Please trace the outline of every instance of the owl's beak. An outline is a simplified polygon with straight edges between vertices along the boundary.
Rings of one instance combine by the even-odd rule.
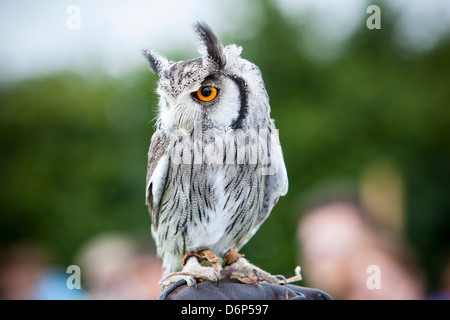
[[[174,121],[176,125],[177,129],[185,135],[189,135],[188,132],[192,130],[197,122],[201,119],[201,110],[199,106],[194,105],[178,101],[173,103],[175,105],[173,109],[173,116],[175,117]]]

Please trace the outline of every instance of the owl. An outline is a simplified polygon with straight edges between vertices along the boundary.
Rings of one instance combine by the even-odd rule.
[[[188,285],[195,285],[199,281],[210,281],[217,282],[222,278],[233,278],[245,283],[262,282],[280,283],[282,276],[273,276],[250,263],[239,251],[255,233],[268,216],[280,197],[286,195],[288,188],[287,173],[277,130],[270,116],[269,100],[259,67],[241,57],[242,47],[233,44],[224,47],[207,24],[198,21],[193,27],[198,39],[200,57],[190,60],[173,62],[153,51],[144,50],[143,54],[149,62],[150,68],[159,78],[157,89],[159,100],[156,127],[149,147],[146,186],[146,200],[152,223],[151,232],[156,244],[158,256],[162,258],[164,271],[160,284],[162,289],[183,278]]]

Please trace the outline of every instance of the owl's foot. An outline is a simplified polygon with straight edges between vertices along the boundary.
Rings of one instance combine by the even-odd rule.
[[[159,284],[162,291],[167,287],[180,280],[185,280],[188,286],[196,286],[197,282],[206,281],[210,281],[218,284],[220,278],[218,261],[220,260],[209,250],[203,250],[202,252],[190,253],[182,257],[183,267],[182,271],[171,273],[160,280]],[[200,263],[206,260],[211,263],[212,267],[206,267],[201,265]]]
[[[262,283],[287,284],[286,277],[279,275],[274,276],[263,270],[253,265],[234,249],[231,249],[224,257],[225,262],[226,266],[221,270],[221,277],[226,278],[235,279],[241,282],[246,284],[257,283]]]

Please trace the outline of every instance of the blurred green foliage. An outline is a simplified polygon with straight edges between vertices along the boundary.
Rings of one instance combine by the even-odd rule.
[[[68,261],[76,248],[93,234],[109,229],[128,230],[143,228],[149,233],[149,221],[144,204],[144,198],[146,159],[149,139],[152,132],[150,109],[155,100],[151,85],[156,79],[151,80],[146,71],[145,76],[137,75],[119,80],[97,78],[94,82],[76,75],[66,74],[26,82],[1,93],[1,139],[2,153],[1,162],[2,178],[0,235],[2,242],[10,242],[19,239],[34,240],[51,249],[58,258]]]
[[[396,163],[400,169],[406,183],[406,239],[416,251],[432,285],[436,282],[444,256],[449,248],[450,206],[450,111],[449,104],[450,64],[450,42],[445,42],[430,53],[413,58],[406,58],[396,53],[390,40],[390,25],[384,21],[382,30],[367,30],[364,19],[341,57],[323,63],[307,59],[299,48],[300,39],[306,36],[294,23],[282,16],[275,6],[268,5],[260,10],[264,17],[256,34],[249,39],[229,38],[244,47],[243,56],[261,67],[271,101],[272,115],[279,129],[290,181],[289,194],[280,200],[269,219],[243,250],[252,262],[273,273],[291,275],[297,263],[295,233],[298,218],[298,196],[321,181],[334,177],[343,177],[357,182],[364,168],[375,160],[387,158]],[[50,249],[56,261],[68,263],[81,244],[95,234],[107,230],[122,230],[140,235],[150,242],[150,221],[144,202],[147,152],[156,114],[156,77],[150,73],[143,58],[142,69],[117,79],[96,74],[88,78],[74,74],[59,74],[1,87],[0,92],[0,143],[1,147],[0,240],[3,245],[25,239],[36,242]]]

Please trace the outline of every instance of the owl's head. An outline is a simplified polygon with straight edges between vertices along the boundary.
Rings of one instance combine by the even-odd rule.
[[[212,127],[227,129],[245,129],[262,126],[269,120],[270,109],[266,92],[260,71],[257,66],[240,57],[243,48],[234,44],[224,47],[206,23],[198,22],[193,26],[199,40],[199,51],[201,57],[190,60],[175,62],[170,61],[165,57],[153,51],[144,50],[144,55],[148,60],[152,71],[160,77],[157,92],[160,97],[159,106],[158,127],[165,131],[181,129],[190,130],[199,120],[204,125]]]

